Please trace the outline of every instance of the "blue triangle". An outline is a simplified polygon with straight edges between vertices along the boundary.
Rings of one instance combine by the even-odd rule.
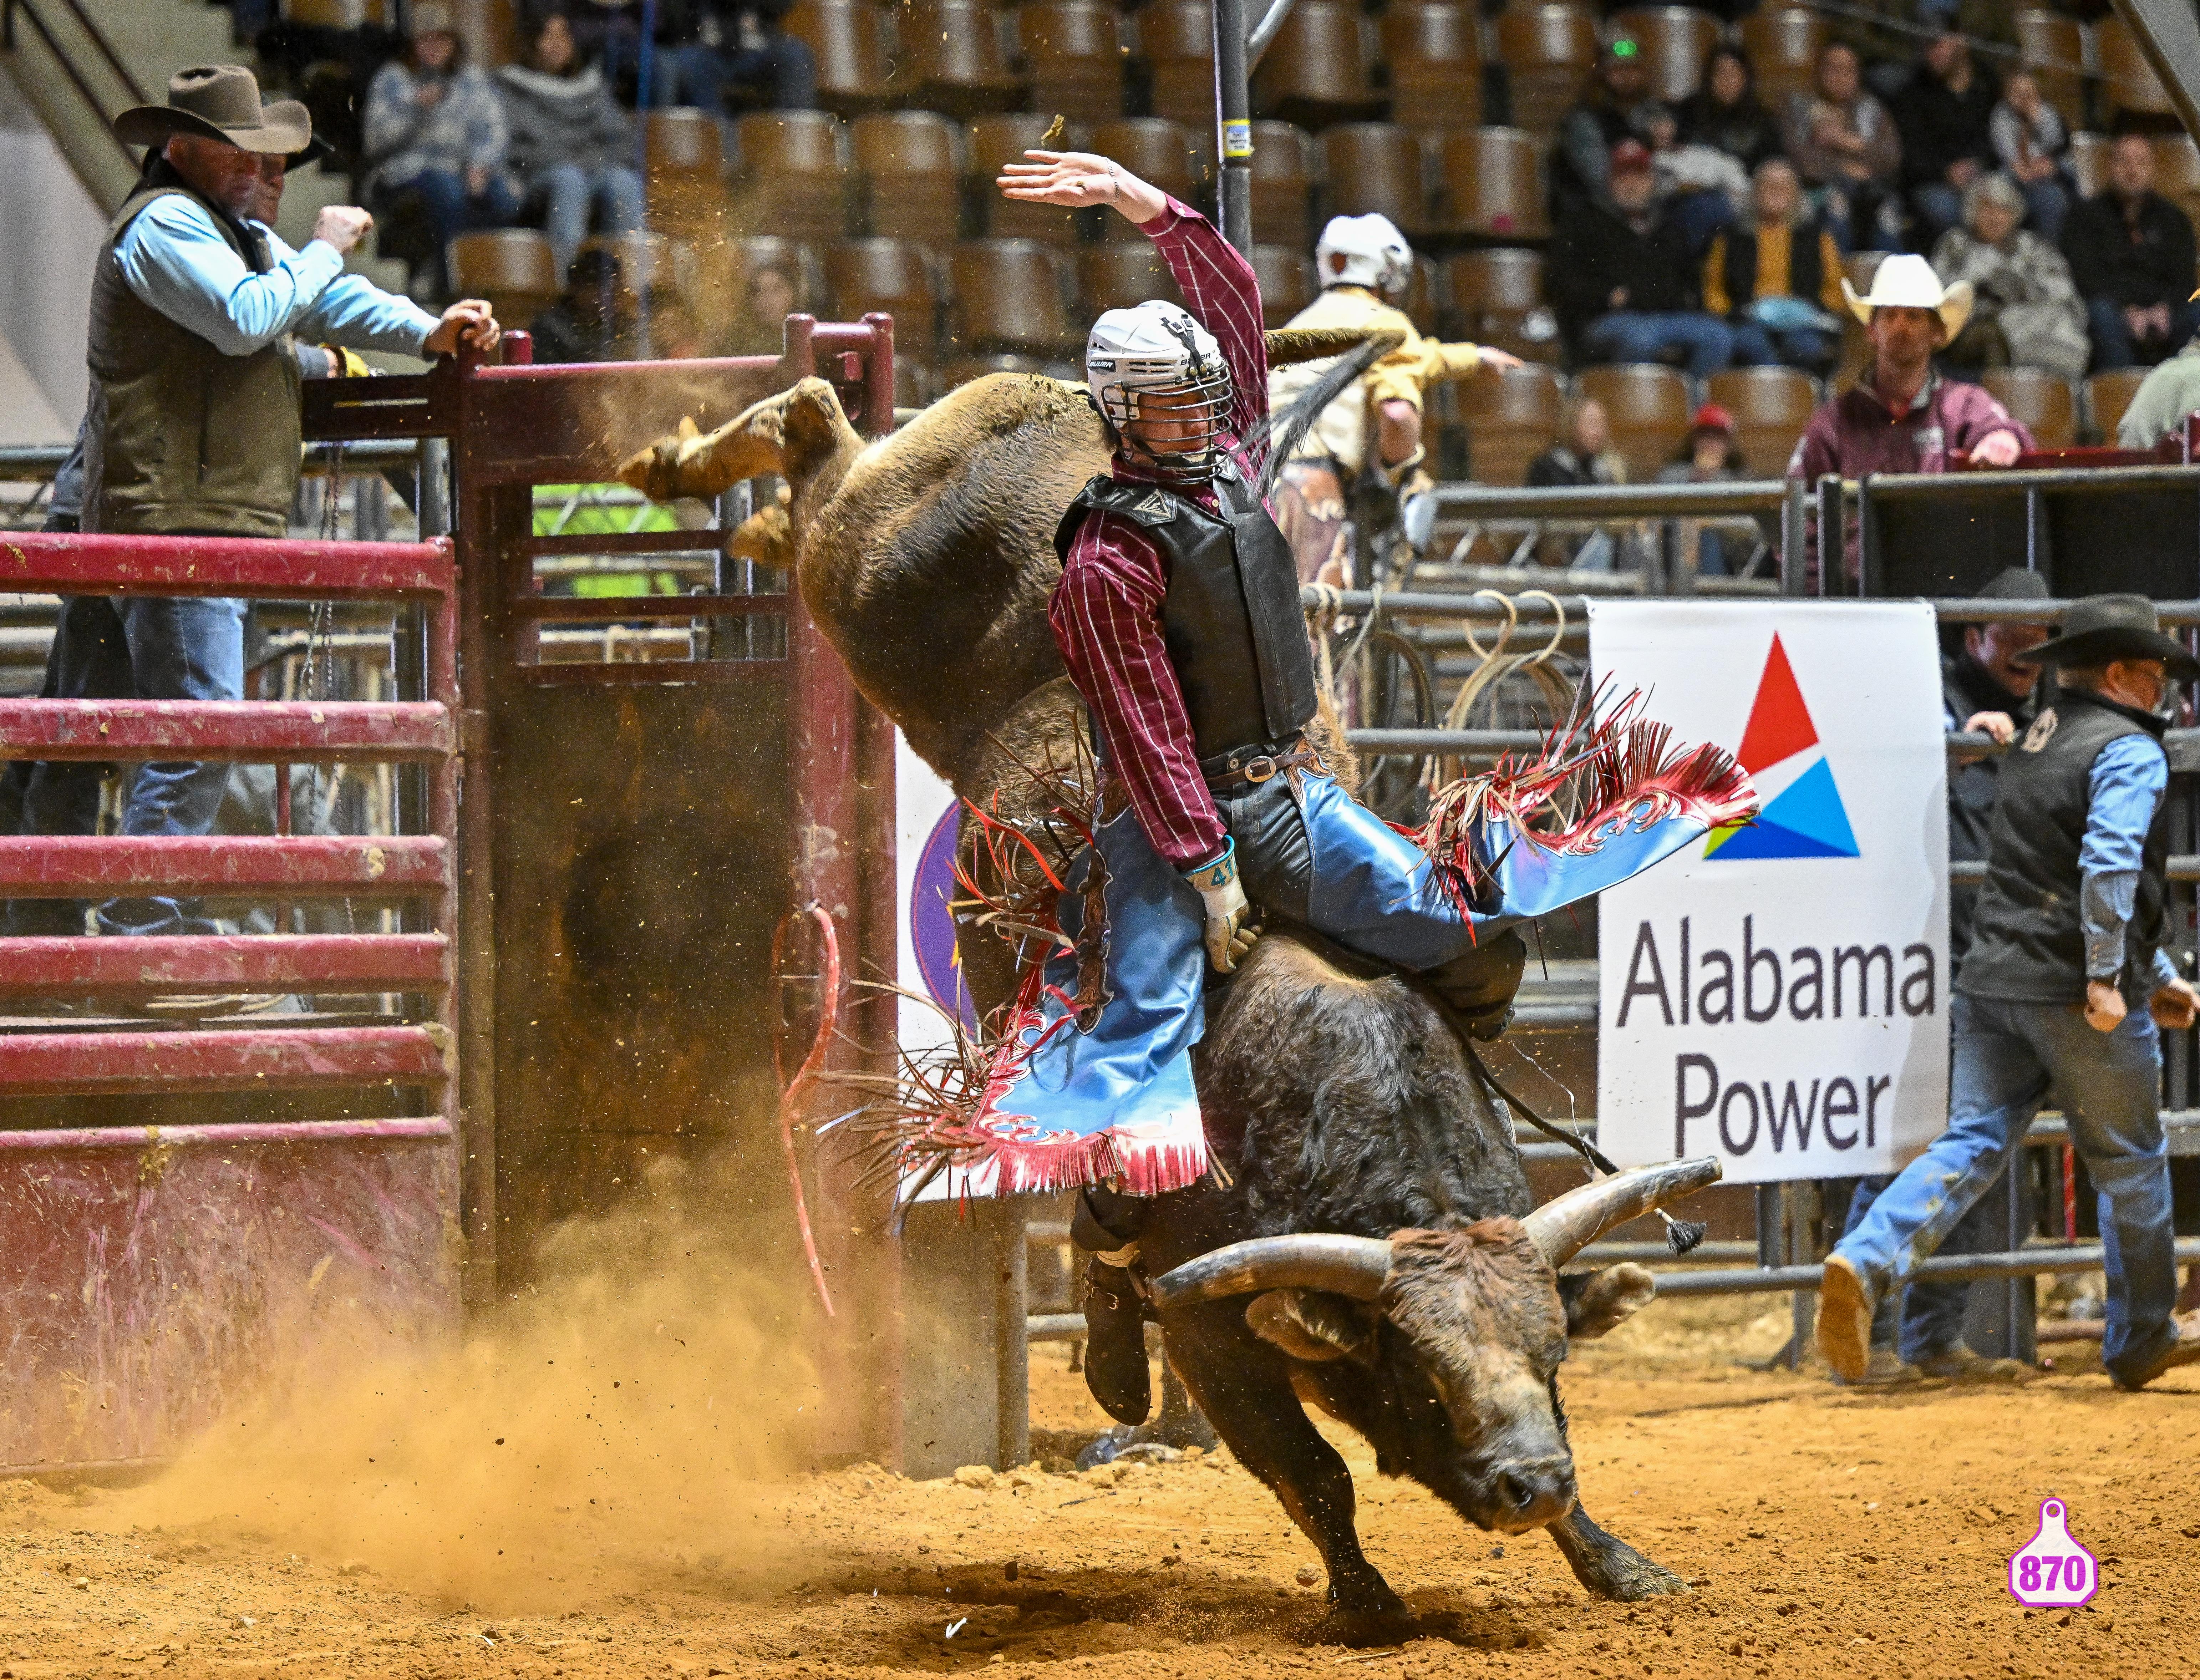
[[[1723,859],[1764,859],[1814,857],[1857,857],[1858,850],[1828,761],[1823,758],[1764,809],[1755,824],[1717,835],[1705,855]]]

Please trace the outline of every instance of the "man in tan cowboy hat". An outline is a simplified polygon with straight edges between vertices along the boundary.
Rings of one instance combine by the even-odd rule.
[[[2169,957],[2168,761],[2162,742],[2169,682],[2200,679],[2200,661],[2160,629],[2155,606],[2141,595],[2103,594],[2071,603],[2055,637],[2016,657],[2017,665],[2054,667],[2057,687],[2004,764],[1970,947],[1953,986],[1951,1108],[1948,1128],[1884,1191],[1826,1262],[1817,1343],[1829,1367],[1852,1380],[1865,1370],[1874,1303],[1906,1282],[2012,1160],[2051,1086],[2057,1093],[2098,1196],[2109,1286],[2102,1361],[2120,1388],[2138,1389],[2172,1367],[2200,1361],[2200,1312],[2178,1315],[2170,1178],[2158,1103],[2162,1061],[2157,1028],[2190,1028],[2200,996]]]
[[[2034,444],[2028,430],[1981,386],[1945,378],[1933,366],[1933,354],[1961,331],[1972,309],[1973,290],[1966,281],[1944,286],[1924,256],[1897,254],[1885,257],[1874,274],[1869,295],[1859,297],[1844,277],[1844,300],[1864,326],[1874,351],[1874,361],[1850,389],[1828,401],[1812,415],[1791,457],[1786,473],[1813,483],[1828,472],[1853,478],[1874,472],[1941,473],[1960,457],[1975,465],[2008,467]]]
[[[366,212],[348,206],[323,208],[305,249],[295,252],[251,215],[260,206],[263,158],[300,155],[313,143],[309,114],[294,101],[263,107],[253,73],[237,66],[186,69],[171,80],[167,104],[126,109],[114,123],[119,139],[149,149],[141,181],[112,221],[92,275],[82,528],[88,532],[283,537],[301,472],[300,366],[288,346],[293,337],[415,355],[453,353],[463,339],[489,348],[500,331],[486,303],[463,301],[437,318],[343,270],[344,256],[372,226]],[[231,700],[242,698],[243,601],[126,596],[66,602],[52,657],[56,690],[65,698]],[[196,835],[210,831],[226,779],[225,765],[175,763],[140,765],[131,783],[120,828],[130,835]],[[26,826],[41,834],[94,833],[99,801],[97,766],[45,764],[32,773],[23,806]],[[167,899],[114,900],[98,912],[102,932],[213,932],[214,924]]]

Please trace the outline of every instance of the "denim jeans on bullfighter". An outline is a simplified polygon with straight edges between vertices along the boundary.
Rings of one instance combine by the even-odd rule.
[[[1881,1298],[1873,1320],[1872,1345],[1894,1347],[1904,1363],[1915,1364],[1948,1352],[1965,1332],[1971,1286],[1969,1279],[1933,1283],[1921,1279]],[[1990,1187],[1944,1238],[1937,1252],[1946,1255],[1986,1253],[1998,1251],[1997,1188]],[[1895,1182],[1895,1174],[1866,1177],[1857,1181],[1843,1227],[1844,1238],[1862,1224],[1876,1199]]]
[[[1947,1129],[1875,1199],[1868,1215],[1834,1251],[1854,1265],[1876,1299],[1908,1281],[1920,1260],[1931,1256],[2012,1160],[2051,1084],[2059,1095],[2076,1146],[2098,1190],[2108,1291],[2103,1359],[2112,1373],[2143,1370],[2177,1334],[2170,1317],[2177,1291],[2166,1138],[2156,1107],[2161,1067],[2158,1032],[2144,1008],[2134,1009],[2112,1033],[2102,1033],[2087,1025],[2079,1005],[2009,1002],[1958,994],[1952,999],[1953,1047],[1951,1117]]]

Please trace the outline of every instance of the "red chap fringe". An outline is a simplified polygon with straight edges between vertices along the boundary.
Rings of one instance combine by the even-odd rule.
[[[1750,777],[1728,753],[1711,744],[1675,749],[1669,726],[1642,719],[1643,696],[1637,691],[1607,710],[1601,722],[1589,722],[1594,707],[1585,707],[1550,735],[1533,759],[1500,758],[1488,776],[1459,778],[1435,793],[1425,823],[1397,829],[1430,856],[1452,901],[1464,910],[1494,904],[1495,858],[1480,857],[1476,845],[1493,819],[1507,823],[1518,842],[1571,856],[1592,854],[1622,825],[1639,830],[1675,816],[1694,817],[1710,828],[1753,820],[1761,803]]]

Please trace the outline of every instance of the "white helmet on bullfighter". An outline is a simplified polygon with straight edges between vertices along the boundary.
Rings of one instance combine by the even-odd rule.
[[[1166,482],[1206,483],[1214,477],[1232,394],[1230,370],[1213,335],[1179,305],[1150,300],[1130,308],[1107,311],[1095,322],[1087,338],[1085,366],[1091,393],[1120,449]]]
[[[1324,288],[1342,284],[1362,286],[1382,294],[1402,290],[1411,278],[1413,257],[1410,247],[1396,226],[1384,215],[1372,214],[1333,217],[1325,227],[1316,247],[1317,268]]]

